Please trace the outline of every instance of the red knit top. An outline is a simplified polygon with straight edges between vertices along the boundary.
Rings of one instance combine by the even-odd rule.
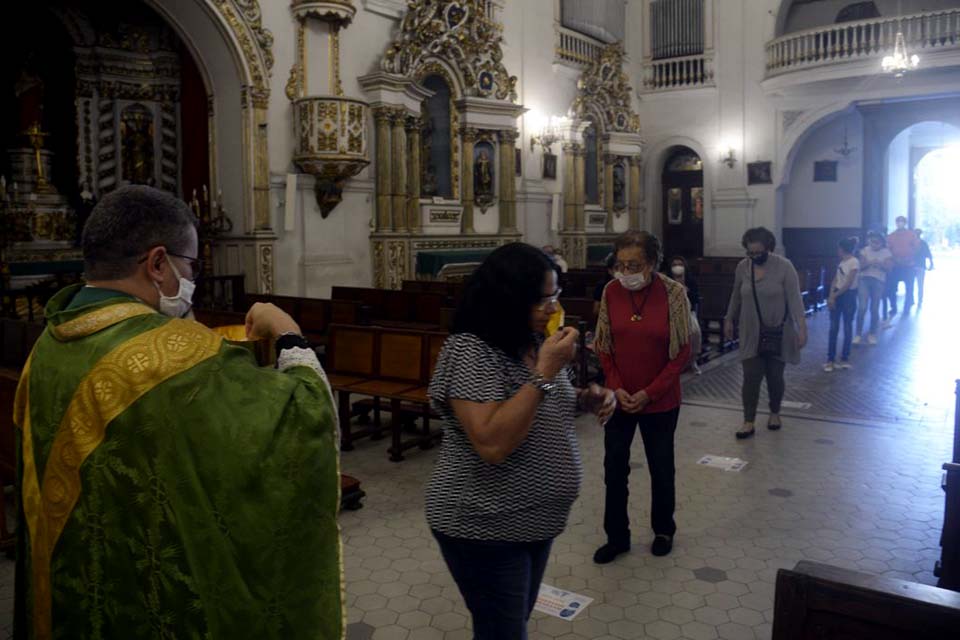
[[[621,388],[632,394],[644,389],[651,400],[641,413],[659,413],[672,410],[680,406],[681,400],[680,374],[690,359],[691,347],[687,342],[672,361],[669,357],[670,335],[667,290],[662,281],[655,276],[652,284],[642,290],[631,292],[616,281],[610,283],[604,291],[613,342],[613,355],[599,354],[606,378],[606,387],[615,390]],[[630,320],[635,314],[643,318],[638,321]]]

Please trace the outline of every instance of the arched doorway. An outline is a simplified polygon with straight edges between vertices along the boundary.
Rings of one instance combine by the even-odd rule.
[[[668,150],[661,177],[662,224],[665,256],[681,255],[688,259],[703,257],[704,234],[703,225],[704,211],[703,164],[701,159],[695,151],[685,146],[675,146]]]
[[[50,1],[13,6],[14,16],[5,23],[0,48],[8,62],[1,82],[7,88],[0,103],[0,135],[5,150],[33,146],[24,131],[34,126],[40,135],[39,148],[50,168],[52,187],[76,206],[83,200],[95,199],[124,184],[149,184],[184,198],[210,184],[207,90],[201,72],[188,48],[162,17],[143,3],[105,3],[77,11],[69,3]],[[16,165],[19,160],[8,152],[0,156],[0,170],[9,180],[21,177],[20,188],[28,187],[32,176]],[[89,126],[92,119],[96,124],[95,132]]]
[[[907,127],[894,137],[886,149],[885,158],[884,227],[893,228],[895,218],[901,215],[907,217],[910,227],[934,229],[948,224],[955,203],[960,202],[955,179],[957,164],[951,164],[957,157],[957,150],[960,146],[960,127],[937,121],[925,121]]]
[[[85,185],[101,181],[100,168],[108,189],[110,162],[122,164],[125,143],[128,161],[139,146],[136,175],[124,176],[122,167],[113,166],[117,183],[144,181],[152,166],[142,158],[153,158],[154,182],[189,200],[195,188],[202,200],[202,186],[207,185],[211,202],[216,196],[235,233],[219,242],[215,257],[216,273],[245,274],[248,291],[270,292],[273,286],[273,237],[271,225],[267,113],[270,90],[270,70],[273,64],[272,35],[263,26],[259,0],[251,0],[239,8],[212,0],[106,0],[96,3],[80,3],[73,0],[41,0],[13,5],[0,32],[6,31],[4,50],[17,49],[7,58],[9,72],[0,76],[19,74],[21,58],[37,43],[63,53],[54,71],[62,77],[68,68],[89,70],[91,65],[78,61],[86,54],[115,70],[115,58],[120,58],[120,66],[139,67],[130,60],[156,50],[166,52],[145,65],[139,65],[141,93],[132,99],[112,95],[113,84],[103,90],[104,97],[127,108],[143,102],[145,109],[129,108],[124,131],[144,134],[130,137],[101,128],[103,116],[92,97],[79,95],[92,84],[85,77],[60,83],[77,89],[54,107],[74,113],[63,121],[74,128],[75,177],[58,169],[50,171],[78,194],[97,192]],[[180,106],[153,109],[153,123],[147,120],[151,105],[143,101],[158,94],[156,78],[176,70],[165,91]],[[2,107],[7,115],[17,113],[20,107],[13,99]],[[143,140],[154,126],[153,154]],[[152,63],[161,69],[160,73],[147,72]],[[9,161],[6,166],[8,186],[12,178]],[[26,41],[29,47],[16,47],[13,43]],[[107,166],[99,167],[101,151]],[[110,57],[112,49],[124,54]],[[10,87],[17,80],[4,79]],[[45,48],[41,57],[51,57]],[[55,138],[70,141],[70,135]]]

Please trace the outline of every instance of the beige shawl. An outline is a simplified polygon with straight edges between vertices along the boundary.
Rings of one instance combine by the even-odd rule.
[[[656,274],[666,287],[668,299],[668,314],[670,330],[669,359],[674,360],[690,339],[690,323],[691,311],[685,288],[682,284],[660,273]],[[614,342],[609,319],[607,306],[606,289],[616,281],[611,281],[604,290],[597,324],[594,348],[597,353],[613,355],[614,351]]]

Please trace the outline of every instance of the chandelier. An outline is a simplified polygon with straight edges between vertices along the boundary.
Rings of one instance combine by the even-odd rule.
[[[893,55],[883,57],[881,65],[882,69],[885,73],[892,73],[896,78],[900,78],[908,71],[915,69],[919,63],[919,56],[915,54],[908,57],[902,31],[897,31],[895,38],[895,45]]]

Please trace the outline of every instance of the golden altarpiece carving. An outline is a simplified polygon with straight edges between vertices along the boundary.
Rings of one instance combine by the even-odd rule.
[[[639,117],[631,107],[631,88],[624,68],[625,54],[622,44],[614,43],[604,48],[596,62],[587,67],[578,81],[578,93],[570,109],[568,125],[562,133],[563,166],[563,208],[561,238],[561,252],[572,268],[586,267],[589,245],[609,245],[615,237],[614,218],[628,214],[629,228],[639,228],[642,203],[642,144]]]
[[[517,120],[525,110],[516,103],[516,78],[509,75],[503,63],[501,29],[485,0],[424,0],[410,4],[394,39],[380,60],[379,70],[359,79],[374,109],[376,157],[376,213],[370,238],[375,287],[399,288],[403,280],[417,277],[417,254],[448,252],[454,255],[478,254],[521,238],[517,228],[515,175]]]

